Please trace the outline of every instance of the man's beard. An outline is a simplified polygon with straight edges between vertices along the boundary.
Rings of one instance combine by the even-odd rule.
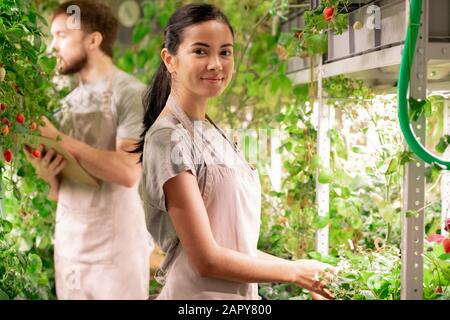
[[[85,52],[83,52],[78,58],[71,63],[69,65],[66,60],[62,60],[63,64],[63,65],[58,66],[58,72],[62,75],[68,75],[80,72],[86,65],[88,60]],[[60,59],[62,59],[61,56]]]

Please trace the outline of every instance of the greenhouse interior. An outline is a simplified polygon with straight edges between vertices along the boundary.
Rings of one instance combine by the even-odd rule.
[[[0,300],[218,300],[450,300],[450,0],[207,0],[200,2],[177,0],[4,0],[0,1],[0,183]]]

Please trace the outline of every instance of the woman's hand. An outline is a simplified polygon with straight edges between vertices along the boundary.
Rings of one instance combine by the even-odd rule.
[[[311,297],[312,295],[313,300],[329,300],[329,299],[324,297],[321,295],[314,292],[310,292]]]
[[[331,292],[327,287],[327,283],[332,279],[335,273],[335,270],[333,266],[320,262],[316,260],[302,260],[304,259],[295,261],[297,268],[297,277],[295,283],[300,286],[310,291],[313,298],[317,300],[329,299],[333,299],[333,296]]]

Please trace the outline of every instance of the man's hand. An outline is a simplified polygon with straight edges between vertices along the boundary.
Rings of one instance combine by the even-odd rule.
[[[48,150],[43,157],[39,158],[33,157],[31,148],[29,146],[25,146],[25,154],[28,160],[34,167],[38,176],[43,179],[49,183],[54,183],[57,179],[57,175],[63,170],[67,163],[65,159],[59,154],[56,154],[53,149]],[[42,155],[43,149],[42,144],[38,149]]]
[[[141,168],[138,164],[139,154],[128,153],[134,149],[137,141],[132,139],[116,139],[116,150],[108,150],[98,149],[61,132],[54,127],[47,118],[43,117],[42,120],[46,125],[38,128],[43,136],[56,140],[59,134],[60,138],[59,144],[72,155],[87,172],[99,179],[105,181],[119,184],[129,188],[133,187],[139,181]],[[113,134],[113,132],[104,132],[103,134],[108,135]]]
[[[55,140],[59,136],[63,134],[57,129],[55,127],[46,117],[42,117],[42,121],[46,124],[43,126],[39,126],[39,130],[42,136]]]

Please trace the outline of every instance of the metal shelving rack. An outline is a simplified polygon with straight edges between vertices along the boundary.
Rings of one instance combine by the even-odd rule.
[[[349,13],[347,30],[341,35],[328,34],[328,53],[317,58],[318,63],[313,68],[315,80],[317,79],[319,115],[318,138],[318,153],[324,166],[329,166],[330,156],[330,139],[328,135],[331,121],[329,107],[322,98],[322,79],[341,74],[364,80],[366,84],[381,93],[396,93],[396,85],[409,13],[409,0],[381,0],[377,1],[351,1],[364,5]],[[417,99],[425,99],[429,93],[436,91],[450,91],[450,0],[424,0],[420,33],[417,42],[416,53],[411,73],[410,94]],[[401,299],[422,299],[423,262],[422,258],[424,231],[425,183],[425,163],[416,158],[406,166],[404,179],[402,213],[402,235],[401,250],[402,254]],[[288,75],[295,85],[309,83],[310,79],[309,59],[295,58],[288,61]],[[326,215],[329,210],[329,188],[327,184],[317,183],[317,202],[320,215]],[[291,14],[281,27],[284,32],[303,27],[302,10]],[[366,21],[375,14],[379,14],[381,20],[380,28],[370,28],[366,26],[358,31],[353,29],[354,20]],[[323,229],[316,234],[316,249],[322,253],[328,253],[328,229]],[[425,144],[425,120],[423,117],[413,124],[416,136]],[[441,185],[446,188],[442,193],[450,193],[450,176]],[[406,217],[405,212],[409,210],[418,211],[418,216]],[[316,7],[320,1],[312,0],[304,3],[310,3],[312,8]],[[449,128],[450,116],[444,119],[444,127]],[[443,209],[443,218],[448,210],[448,203]],[[374,8],[381,9],[375,13]]]

